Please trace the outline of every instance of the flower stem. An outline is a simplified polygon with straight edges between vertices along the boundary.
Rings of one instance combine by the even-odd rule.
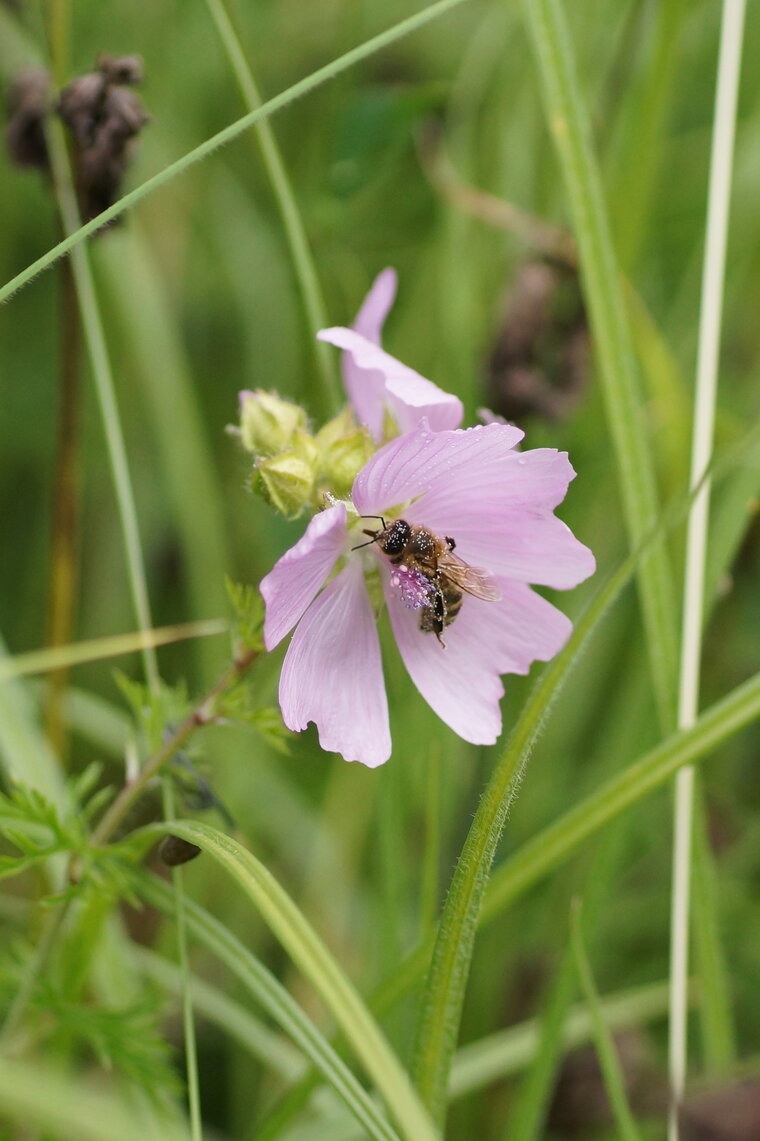
[[[704,583],[710,489],[710,479],[705,477],[712,453],[732,161],[745,6],[745,0],[724,0],[715,107],[706,239],[703,272],[691,472],[691,487],[701,484],[688,518],[678,716],[679,729],[692,728],[697,718],[704,603]],[[687,765],[676,777],[671,928],[671,986],[669,1066],[671,1086],[669,1140],[679,1141],[678,1111],[685,1084],[687,1064],[687,1000],[691,855],[694,788],[694,769]]]
[[[337,376],[333,358],[326,343],[316,340],[316,332],[328,324],[324,299],[304,227],[290,180],[271,126],[265,119],[254,126],[285,230],[308,324],[311,333],[325,404],[330,415],[337,414],[342,398],[342,389]],[[223,0],[206,0],[206,4],[221,39],[244,101],[250,112],[262,107],[261,95]]]
[[[155,754],[142,767],[137,777],[123,788],[104,815],[93,834],[92,841],[93,845],[104,845],[110,840],[132,806],[165,765],[184,745],[198,728],[212,720],[214,706],[218,698],[228,689],[230,685],[243,675],[260,654],[258,650],[248,649],[234,661]]]

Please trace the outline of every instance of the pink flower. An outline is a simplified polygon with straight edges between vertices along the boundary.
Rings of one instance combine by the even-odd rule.
[[[395,270],[387,268],[378,275],[358,314],[352,329],[336,327],[320,331],[317,337],[343,349],[342,368],[345,388],[359,422],[366,425],[376,442],[381,442],[385,435],[385,417],[388,412],[402,433],[410,431],[425,417],[434,430],[458,428],[463,416],[463,406],[458,398],[445,392],[413,370],[404,365],[381,348],[381,331],[386,317],[395,297],[397,282]]]
[[[425,420],[412,431],[391,441],[371,458],[354,481],[351,505],[339,502],[313,518],[302,538],[282,557],[260,586],[266,604],[265,643],[270,650],[296,627],[283,664],[279,693],[284,722],[294,731],[316,722],[322,748],[375,767],[391,756],[391,737],[376,620],[364,576],[379,573],[396,644],[414,684],[439,717],[467,742],[493,744],[501,732],[502,673],[526,674],[534,660],[548,660],[560,650],[572,627],[562,612],[530,589],[529,582],[564,589],[574,586],[595,571],[594,557],[553,514],[575,474],[565,454],[549,449],[515,452],[523,433],[513,425],[493,424],[462,430],[432,431]],[[434,633],[420,628],[421,619],[433,605],[428,577],[412,565],[393,566],[376,542],[353,550],[367,539],[361,531],[380,529],[381,519],[359,519],[355,516],[382,516],[386,524],[399,517],[456,542],[456,555],[470,565],[484,569],[498,586],[489,601],[464,593],[460,612],[445,628],[445,649]]]

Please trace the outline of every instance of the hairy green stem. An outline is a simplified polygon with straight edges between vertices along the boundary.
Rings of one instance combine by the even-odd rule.
[[[231,684],[243,675],[260,654],[255,650],[248,650],[235,660],[161,747],[142,767],[136,778],[125,786],[111,804],[93,833],[92,842],[96,845],[104,845],[111,839],[134,803],[145,791],[148,786],[159,774],[165,765],[186,743],[198,728],[207,723],[212,717],[215,703]]]

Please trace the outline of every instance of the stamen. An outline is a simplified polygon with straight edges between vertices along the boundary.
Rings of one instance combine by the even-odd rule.
[[[434,586],[430,579],[417,569],[403,565],[392,568],[390,579],[390,586],[399,592],[402,603],[407,609],[418,610],[431,606]]]

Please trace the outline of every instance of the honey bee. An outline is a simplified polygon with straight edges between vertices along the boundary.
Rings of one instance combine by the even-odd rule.
[[[411,524],[403,519],[396,519],[387,526],[383,517],[378,517],[383,526],[376,530],[364,529],[364,533],[370,536],[370,543],[361,545],[377,544],[392,566],[402,566],[417,574],[422,580],[430,585],[429,602],[421,606],[420,630],[435,634],[440,644],[445,648],[442,633],[456,618],[461,608],[464,592],[485,601],[499,601],[501,592],[495,579],[487,570],[469,565],[454,554],[456,543],[450,536],[441,537],[424,526]]]

